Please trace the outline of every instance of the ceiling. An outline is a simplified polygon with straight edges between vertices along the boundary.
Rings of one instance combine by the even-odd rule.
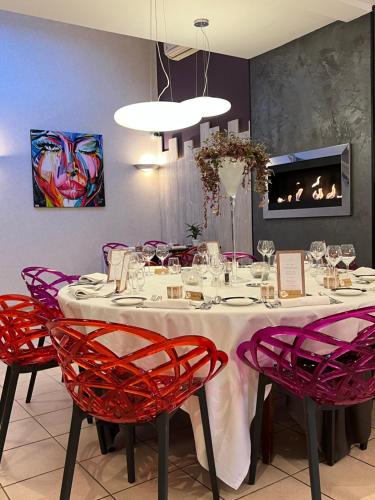
[[[195,18],[208,17],[211,25],[206,29],[212,51],[245,58],[253,57],[272,49],[337,20],[346,22],[363,15],[371,10],[373,0],[141,0],[0,0],[0,9],[96,29],[143,38],[149,38],[190,47],[203,48],[203,38],[193,26]],[[157,5],[158,33],[155,37],[155,22],[152,36],[150,37],[150,3]],[[163,4],[166,23],[164,24]]]

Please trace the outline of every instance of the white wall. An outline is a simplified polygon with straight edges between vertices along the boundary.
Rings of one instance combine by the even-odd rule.
[[[69,273],[84,273],[101,269],[101,243],[109,241],[122,241],[132,243],[161,237],[159,195],[157,173],[148,176],[130,166],[140,161],[142,154],[149,152],[153,145],[149,135],[124,129],[113,122],[113,113],[120,105],[149,99],[150,59],[154,65],[154,48],[148,41],[81,28],[0,11],[0,293],[25,290],[19,275],[22,268],[29,265],[39,265],[57,268]],[[33,205],[29,133],[31,128],[98,133],[103,134],[106,208],[36,209]]]

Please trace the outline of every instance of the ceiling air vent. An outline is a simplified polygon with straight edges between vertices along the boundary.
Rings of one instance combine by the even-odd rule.
[[[170,44],[164,43],[164,52],[166,56],[170,59],[175,61],[179,61],[197,52],[197,49],[184,47],[172,44]]]

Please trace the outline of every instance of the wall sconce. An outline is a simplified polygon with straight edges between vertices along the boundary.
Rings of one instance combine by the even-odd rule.
[[[139,170],[143,172],[150,173],[159,169],[161,165],[157,164],[135,164],[134,167]]]

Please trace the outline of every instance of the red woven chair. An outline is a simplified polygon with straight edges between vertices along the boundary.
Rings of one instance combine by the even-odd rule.
[[[198,396],[199,400],[213,494],[215,499],[219,499],[204,384],[219,373],[227,362],[227,355],[217,349],[209,339],[197,336],[184,336],[169,340],[157,333],[140,328],[98,321],[66,319],[52,321],[48,326],[53,344],[57,351],[58,361],[62,369],[65,384],[74,402],[72,419],[63,479],[60,500],[69,500],[82,420],[89,414],[103,421],[125,424],[127,443],[128,482],[135,482],[134,448],[133,431],[136,423],[155,422],[158,433],[159,449],[158,500],[168,499],[168,471],[169,419],[192,393]],[[113,334],[126,349],[126,354],[117,355],[108,346],[108,337],[113,341]]]
[[[104,261],[107,268],[108,266],[108,254],[110,250],[115,249],[125,249],[129,246],[123,243],[118,243],[114,242],[112,243],[107,243],[102,246],[102,250]]]
[[[52,318],[49,310],[29,297],[17,295],[2,295],[0,299],[0,360],[7,364],[7,368],[0,403],[0,462],[2,456],[19,375],[25,373],[35,374],[39,371],[58,366],[55,348],[51,345],[43,345],[44,338],[49,335],[45,324]],[[26,401],[30,400],[33,386],[31,381]]]
[[[375,395],[375,306],[360,309],[337,314],[315,321],[302,328],[284,326],[268,327],[256,332],[250,340],[240,344],[237,350],[239,358],[260,373],[259,378],[256,411],[252,427],[252,438],[251,461],[249,473],[249,484],[255,484],[257,462],[260,440],[265,388],[267,384],[276,383],[291,394],[303,400],[304,404],[307,432],[307,441],[312,499],[317,500],[321,499],[319,472],[318,447],[316,423],[316,410],[334,410],[351,406],[371,400]],[[353,318],[361,329],[352,342],[337,339],[320,331],[340,322],[341,328],[350,332],[353,328]]]

